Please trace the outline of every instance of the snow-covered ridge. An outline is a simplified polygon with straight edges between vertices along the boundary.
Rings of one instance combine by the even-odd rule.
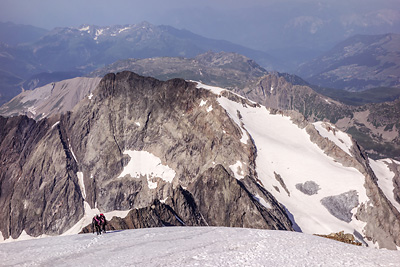
[[[112,232],[99,236],[88,234],[46,238],[35,240],[0,244],[0,256],[5,266],[88,266],[94,265],[115,266],[243,266],[397,266],[400,261],[400,251],[374,250],[350,245],[311,235],[293,232],[235,228],[197,227],[163,227]]]
[[[78,32],[82,36],[86,35],[90,36],[94,40],[98,42],[99,38],[114,37],[134,31],[138,31],[147,30],[151,32],[153,31],[153,26],[149,23],[144,22],[139,24],[119,25],[109,26],[105,27],[93,25],[83,25],[77,28],[69,28],[69,33]]]

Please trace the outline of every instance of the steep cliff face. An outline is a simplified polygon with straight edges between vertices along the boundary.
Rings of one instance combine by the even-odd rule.
[[[24,229],[30,235],[37,236],[43,233],[61,234],[64,230],[73,226],[74,221],[83,215],[83,201],[76,175],[77,166],[68,147],[68,141],[62,128],[51,126],[51,119],[38,122],[23,116],[1,120],[1,133],[0,156],[1,168],[0,181],[1,189],[0,197],[1,215],[0,230],[5,238],[10,237],[17,238]]]

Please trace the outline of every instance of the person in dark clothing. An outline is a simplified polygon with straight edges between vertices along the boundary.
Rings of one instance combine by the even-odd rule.
[[[106,219],[103,213],[101,213],[99,217],[100,217],[100,221],[101,229],[105,234],[106,232],[106,231],[105,227],[107,223]]]
[[[99,215],[95,215],[92,220],[92,223],[93,235],[96,229],[97,235],[101,234],[101,219]]]

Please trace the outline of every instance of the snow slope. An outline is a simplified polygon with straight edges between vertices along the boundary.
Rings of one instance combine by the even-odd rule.
[[[0,244],[0,266],[7,266],[397,266],[400,261],[400,251],[378,250],[354,246],[323,238],[301,233],[237,228],[195,227],[165,227],[122,231],[109,233],[98,236],[91,234],[74,235]]]
[[[243,135],[251,135],[257,148],[257,155],[256,162],[258,177],[264,187],[276,197],[278,201],[284,205],[293,217],[293,221],[297,230],[311,234],[326,234],[343,231],[351,233],[356,231],[362,235],[365,223],[358,220],[353,216],[358,206],[369,201],[364,186],[365,179],[362,173],[354,168],[344,166],[325,154],[318,146],[311,141],[308,133],[293,123],[289,117],[278,114],[271,114],[264,106],[252,107],[232,101],[220,95],[224,89],[198,84],[198,88],[205,88],[220,96],[217,100],[229,115],[242,130]],[[351,155],[350,150],[352,143],[348,135],[338,130],[333,131],[333,126],[325,123],[315,123],[314,126],[321,135],[329,139],[345,152]],[[236,178],[240,178],[235,169],[232,165]]]

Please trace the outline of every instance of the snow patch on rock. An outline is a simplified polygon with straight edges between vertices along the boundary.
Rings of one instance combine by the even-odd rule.
[[[272,209],[272,206],[268,203],[258,194],[252,196],[262,205],[268,209]]]
[[[124,176],[129,175],[133,178],[140,178],[140,176],[146,176],[147,178],[149,188],[153,189],[157,187],[157,183],[153,182],[153,178],[160,178],[165,181],[171,183],[177,173],[172,169],[166,165],[162,164],[160,159],[152,154],[146,151],[137,151],[127,150],[123,152],[131,157],[130,161],[124,168],[122,172],[118,177],[119,178],[126,177]]]
[[[83,179],[84,177],[82,172],[77,172],[78,181],[82,194],[83,199],[86,199],[86,192],[85,188],[84,179]]]
[[[234,165],[229,166],[230,170],[231,169],[235,176],[235,178],[239,180],[244,179],[244,175],[242,162],[241,161],[237,161]]]
[[[52,129],[60,123],[60,121],[57,121],[57,122],[53,124],[51,128],[52,128]]]

